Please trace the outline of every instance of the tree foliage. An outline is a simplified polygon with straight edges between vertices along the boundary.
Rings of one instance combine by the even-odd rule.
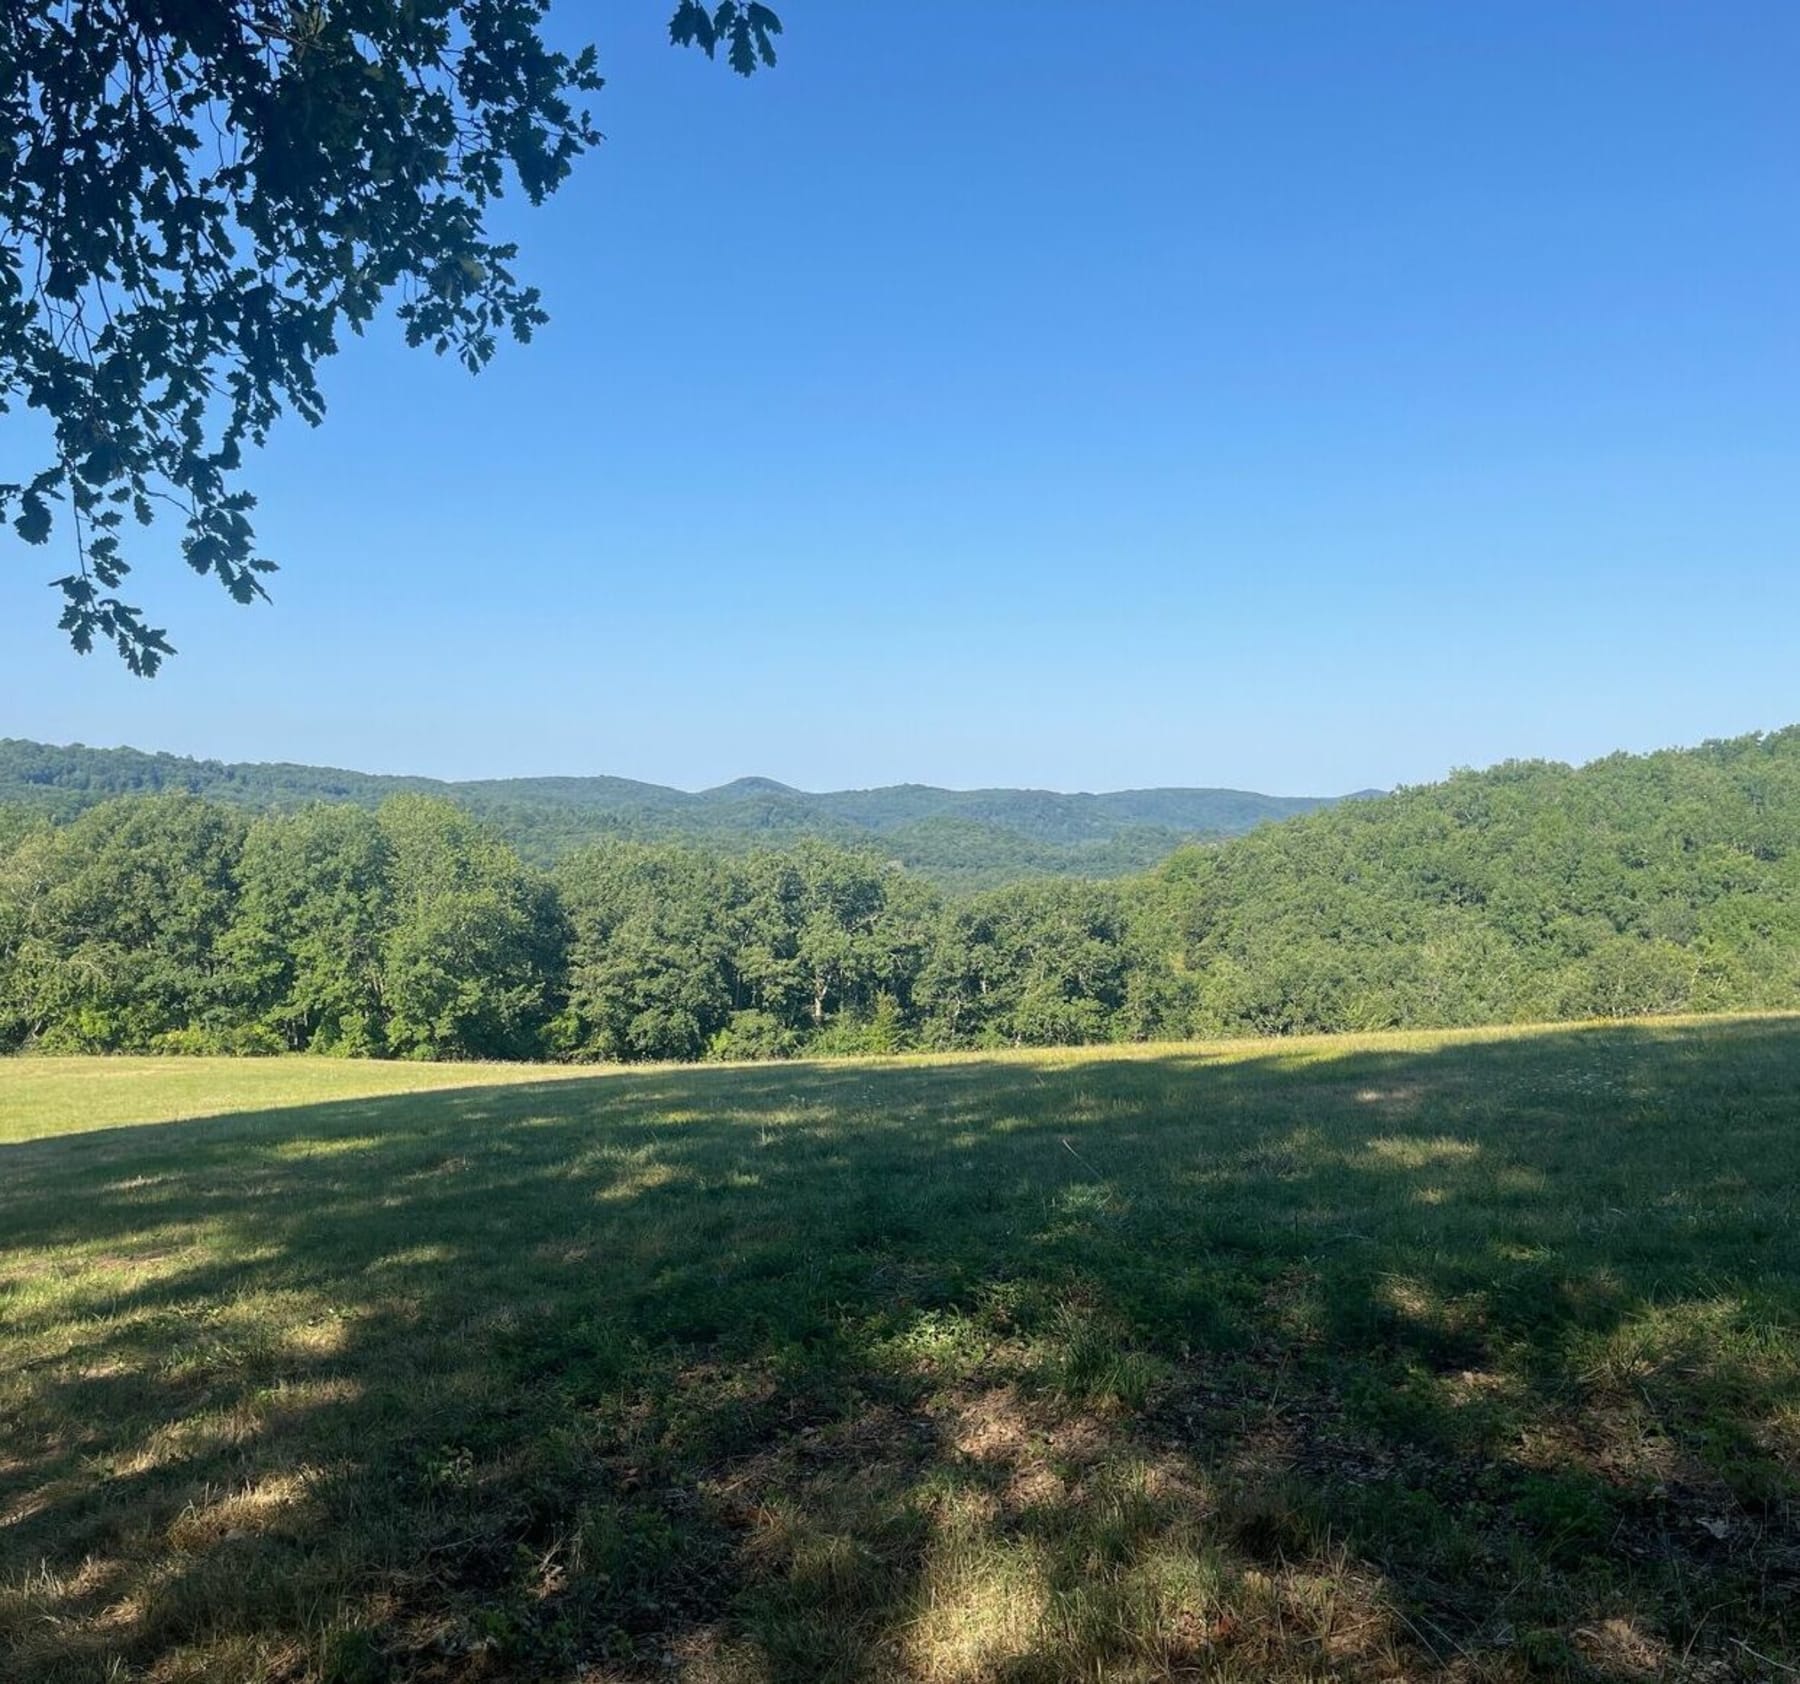
[[[392,917],[382,935],[380,953],[388,1046],[402,1056],[524,1058],[540,1050],[542,1032],[560,1004],[564,943],[560,912],[549,884],[523,866],[510,849],[452,806],[420,796],[400,796],[383,808],[378,819],[391,856]]]
[[[543,38],[544,0],[13,0],[0,11],[0,409],[22,405],[37,420],[42,466],[0,487],[0,514],[27,545],[44,545],[65,522],[75,565],[61,577],[62,627],[81,652],[105,639],[136,673],[153,673],[172,646],[123,596],[126,532],[172,510],[186,563],[245,603],[263,594],[272,563],[258,551],[242,470],[245,447],[261,445],[285,410],[316,424],[325,412],[319,365],[390,304],[407,341],[482,368],[504,335],[525,341],[546,318],[538,292],[515,274],[516,247],[489,230],[493,202],[511,190],[539,203],[600,138],[581,100],[601,87],[595,49],[560,53]],[[726,57],[743,75],[772,60],[777,19],[762,5],[699,7],[688,1],[673,14],[671,38]]]
[[[188,797],[116,803],[87,814],[62,830],[33,832],[14,848],[0,877],[6,908],[0,915],[0,1017],[10,1022],[11,1036],[77,1052],[176,1045],[180,1037],[219,1025],[229,1013],[229,986],[218,960],[219,943],[232,919],[244,823],[238,815]]]
[[[478,780],[458,783],[285,764],[224,763],[122,748],[98,749],[0,738],[0,800],[64,818],[115,795],[183,790],[253,811],[288,808],[318,800],[353,801],[373,809],[398,792],[440,794],[488,822],[533,863],[545,867],[596,841],[626,839],[648,842],[685,839],[737,854],[813,839],[876,849],[946,889],[965,893],[1035,876],[1117,877],[1154,867],[1183,842],[1241,834],[1261,823],[1330,805],[1324,798],[1269,796],[1223,789],[1166,789],[1073,795],[1026,789],[952,790],[919,785],[816,793],[749,778],[697,793],[612,777]]]
[[[122,798],[56,826],[29,814],[0,824],[0,1046],[80,1050],[301,1050],[439,1058],[685,1059],[1024,1045],[1477,1024],[1800,1005],[1800,728],[1685,751],[1568,766],[1517,763],[1310,815],[1222,844],[1180,850],[1154,872],[1115,884],[1048,878],[949,900],[877,851],[814,840],[734,857],[679,843],[606,842],[572,853],[548,876],[528,867],[497,834],[449,802],[407,792],[377,810],[322,804],[254,819],[187,794]]]
[[[349,1055],[377,1054],[387,1050],[384,1002],[383,940],[393,921],[393,850],[386,831],[374,815],[346,805],[319,805],[280,820],[261,819],[250,828],[240,860],[238,910],[224,943],[235,999],[247,1024],[285,1050],[308,1050]]]

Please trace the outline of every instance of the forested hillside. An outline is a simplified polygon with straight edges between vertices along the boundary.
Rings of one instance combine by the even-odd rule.
[[[1224,789],[1154,789],[1083,795],[1013,789],[959,791],[916,785],[810,794],[764,778],[745,778],[698,794],[615,777],[548,777],[452,783],[287,764],[232,764],[124,749],[95,749],[0,738],[0,802],[64,819],[121,795],[183,792],[254,811],[284,811],[315,801],[344,801],[371,808],[398,793],[435,794],[480,817],[533,864],[547,866],[582,845],[604,840],[692,840],[731,853],[817,838],[870,846],[948,889],[975,889],[1034,875],[1113,877],[1148,868],[1185,840],[1222,838],[1329,804],[1329,798],[1277,797]]]
[[[306,1050],[422,1057],[698,1058],[1435,1026],[1800,1004],[1800,726],[1777,733],[1582,767],[1520,762],[1301,817],[1225,843],[1181,848],[1155,871],[1117,882],[1040,878],[953,899],[881,850],[813,840],[740,854],[673,842],[609,841],[568,852],[548,874],[527,863],[496,831],[445,799],[405,792],[371,810],[344,801],[260,814],[186,793],[117,798],[63,823],[13,810],[0,823],[0,1046],[76,1050]]]
[[[1451,1025],[1696,1009],[1800,1005],[1800,726],[1773,733],[1643,756],[1616,755],[1577,769],[1545,762],[1514,762],[1269,829],[1219,849],[1183,849],[1153,876],[1154,924],[1170,936],[1206,1025],[1269,1032],[1403,1025]]]

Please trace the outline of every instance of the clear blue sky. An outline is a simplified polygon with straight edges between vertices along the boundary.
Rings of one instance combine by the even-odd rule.
[[[256,467],[266,549],[283,563],[273,606],[242,610],[175,567],[144,565],[134,583],[183,652],[149,685],[59,643],[44,554],[8,546],[0,573],[0,734],[464,776],[607,771],[693,787],[752,772],[819,788],[907,780],[1087,788],[1206,783],[1314,793],[1418,779],[1516,754],[1578,759],[1800,721],[1800,9],[1790,1],[1393,3],[852,4],[786,0],[783,63],[749,83],[661,43],[671,0],[565,4],[555,28],[596,27],[609,84],[595,111],[610,140],[552,204],[515,222],[554,324],[476,380],[381,336],[351,344],[329,369],[326,426],[286,425]]]

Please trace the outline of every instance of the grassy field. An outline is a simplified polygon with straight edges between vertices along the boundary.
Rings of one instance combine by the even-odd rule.
[[[447,1064],[300,1058],[289,1059],[119,1056],[104,1058],[56,1057],[0,1060],[0,1145],[139,1123],[165,1123],[398,1094],[413,1094],[525,1081],[591,1078],[593,1071],[570,1065],[523,1067],[517,1064]]]
[[[175,1681],[838,1680],[1777,1679],[1800,1670],[1800,1021],[1776,1019],[844,1065],[571,1073],[280,1062],[17,1061],[0,1065],[0,1669],[7,1682]]]

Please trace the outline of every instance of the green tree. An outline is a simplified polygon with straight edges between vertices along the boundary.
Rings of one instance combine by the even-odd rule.
[[[1043,879],[993,891],[950,910],[920,978],[919,997],[928,1018],[927,1038],[940,1045],[1075,1044],[1111,1039],[1122,1027],[1116,1016],[1128,999],[1129,953],[1124,903],[1113,885]]]
[[[228,992],[220,961],[220,942],[230,921],[244,821],[230,813],[184,795],[124,800],[93,810],[57,832],[33,832],[12,852],[4,879],[0,939],[7,946],[4,1013],[12,1038],[69,1051],[150,1051],[162,1046],[204,1044],[229,1022]]]
[[[551,884],[525,868],[510,849],[451,804],[421,796],[400,796],[385,804],[377,817],[391,858],[392,918],[382,940],[381,970],[388,1045],[397,1055],[422,1058],[527,1058],[541,1053],[545,1029],[560,1008],[566,965],[566,932]]]
[[[57,837],[49,825],[40,819],[33,823],[6,825],[7,840],[0,848],[0,1052],[12,1052],[45,1032],[48,1000],[35,972],[42,959],[34,950],[41,918],[40,903],[52,880],[53,863],[57,853]]]
[[[250,1024],[267,1031],[283,1048],[351,1055],[377,1055],[385,1046],[383,951],[393,907],[392,859],[388,837],[374,815],[352,806],[318,804],[292,814],[266,816],[250,826],[239,867],[240,891],[234,919],[221,946],[234,998]]]
[[[789,1027],[815,1033],[837,1012],[860,1018],[872,1013],[883,991],[902,999],[909,994],[928,940],[937,897],[874,855],[816,842],[803,842],[791,850],[754,856],[747,864],[743,943],[736,964],[750,1006],[767,1011]]]
[[[87,1049],[286,1046],[432,1057],[533,1056],[545,1050],[618,1058],[867,1053],[907,1046],[1027,1044],[1193,1034],[1279,1034],[1800,1004],[1800,729],[1580,768],[1517,763],[1317,814],[1227,843],[1181,850],[1148,878],[1120,885],[1044,879],[949,904],[878,855],[815,841],[739,861],[680,847],[613,844],[570,860],[553,887],[468,813],[414,794],[381,811],[318,807],[244,827],[232,812],[185,795],[123,798],[66,823],[0,814],[0,1046]]]
[[[732,960],[743,892],[739,875],[726,861],[681,846],[620,843],[581,851],[561,864],[556,879],[571,929],[569,981],[570,1050],[587,1057],[684,1059],[699,1057],[727,1023],[734,1008]]]
[[[259,553],[240,472],[245,445],[261,445],[284,409],[316,423],[325,411],[318,371],[346,328],[360,333],[389,300],[407,340],[481,369],[504,333],[524,341],[546,318],[537,292],[514,275],[515,247],[489,230],[493,203],[511,189],[539,203],[599,137],[580,101],[602,87],[592,46],[567,56],[543,39],[544,0],[9,0],[0,17],[0,406],[19,401],[42,416],[48,438],[41,469],[0,489],[0,513],[27,544],[45,543],[65,510],[76,564],[60,581],[63,628],[80,651],[108,639],[134,672],[153,673],[172,646],[119,591],[129,567],[122,545],[128,519],[148,526],[161,506],[175,510],[185,562],[245,603],[263,595],[271,563]],[[774,59],[775,14],[760,4],[682,2],[671,19],[672,40],[724,56],[743,75]]]

